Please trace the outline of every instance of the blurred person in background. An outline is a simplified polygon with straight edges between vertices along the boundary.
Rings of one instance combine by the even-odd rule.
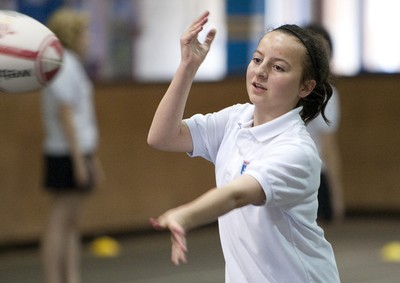
[[[75,283],[80,282],[80,239],[79,222],[85,200],[98,183],[102,176],[102,172],[96,152],[98,144],[98,133],[93,100],[93,86],[83,66],[82,61],[87,47],[89,18],[85,13],[65,8],[60,8],[49,18],[48,26],[60,40],[64,48],[63,66],[56,78],[42,93],[43,120],[45,132],[44,147],[44,187],[52,196],[53,202],[47,226],[42,241],[42,254],[44,277],[46,283]]]
[[[318,200],[319,204],[318,211],[318,220],[327,223],[337,223],[343,220],[345,212],[341,174],[341,160],[340,151],[338,143],[337,133],[340,121],[340,105],[339,94],[336,88],[332,85],[333,91],[332,96],[325,109],[325,113],[330,122],[329,124],[325,123],[324,118],[320,115],[310,122],[307,126],[311,136],[315,142],[320,155],[323,162],[321,174],[321,181],[318,194]],[[333,43],[330,35],[322,25],[312,24],[304,27],[315,32],[323,37],[328,43],[330,58],[332,58],[333,50]]]

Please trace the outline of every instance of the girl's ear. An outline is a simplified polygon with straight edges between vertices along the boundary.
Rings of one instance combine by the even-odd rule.
[[[303,82],[302,88],[300,90],[299,97],[303,98],[307,96],[312,92],[316,85],[316,81],[314,80],[307,80],[304,84]]]

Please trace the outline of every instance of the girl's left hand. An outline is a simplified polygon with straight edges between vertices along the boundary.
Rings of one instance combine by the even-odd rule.
[[[173,214],[167,212],[161,216],[156,219],[154,218],[150,218],[150,224],[157,230],[163,230],[168,229],[171,233],[171,241],[172,245],[171,250],[171,260],[175,265],[179,265],[187,262],[186,255],[187,251],[186,238],[186,234],[184,229],[182,225],[180,225],[177,221],[173,219]]]

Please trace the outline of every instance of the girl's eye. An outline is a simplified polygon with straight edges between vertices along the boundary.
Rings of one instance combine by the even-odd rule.
[[[254,63],[259,64],[257,63],[261,63],[261,59],[257,57],[253,57],[252,59]]]
[[[273,67],[276,71],[283,72],[284,70],[284,68],[283,67],[278,65],[274,65]]]

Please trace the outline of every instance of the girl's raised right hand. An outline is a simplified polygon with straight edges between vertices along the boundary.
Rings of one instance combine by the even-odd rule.
[[[208,33],[203,44],[198,41],[198,34],[202,31],[204,26],[208,21],[209,11],[205,11],[199,18],[195,20],[182,36],[180,40],[181,50],[181,58],[182,62],[189,64],[193,63],[199,67],[204,60],[209,51],[211,45],[215,37],[216,33],[216,29],[211,29]]]

